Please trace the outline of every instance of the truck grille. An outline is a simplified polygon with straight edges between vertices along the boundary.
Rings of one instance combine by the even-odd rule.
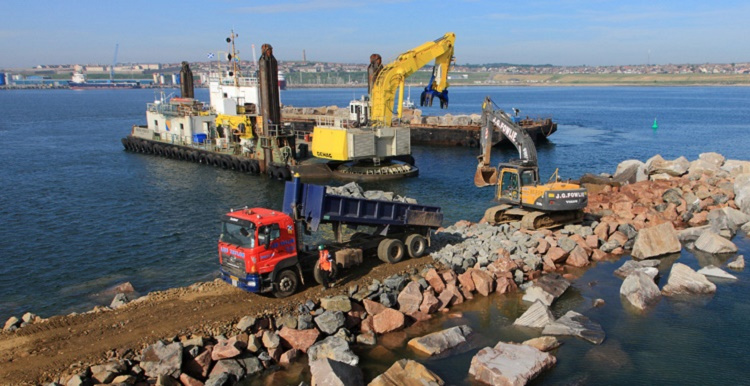
[[[247,274],[245,271],[244,261],[235,257],[231,255],[222,255],[222,261],[221,265],[224,271],[230,274],[239,278],[245,278]]]

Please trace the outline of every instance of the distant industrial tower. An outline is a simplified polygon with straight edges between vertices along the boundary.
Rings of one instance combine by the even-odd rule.
[[[306,59],[306,53],[304,49],[303,48],[302,57],[302,61],[304,62],[308,61]]]

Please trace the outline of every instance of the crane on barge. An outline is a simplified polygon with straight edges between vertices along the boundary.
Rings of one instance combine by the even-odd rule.
[[[383,67],[381,57],[377,54],[371,55],[368,70],[368,96],[350,103],[350,117],[353,124],[346,127],[339,122],[319,121],[313,131],[312,152],[315,157],[340,162],[332,168],[334,175],[360,176],[362,180],[369,179],[398,178],[417,175],[418,171],[411,156],[410,128],[393,125],[394,105],[398,96],[396,116],[400,119],[402,114],[405,80],[414,73],[434,59],[435,63],[432,77],[421,98],[422,104],[431,104],[432,98],[436,96],[441,100],[441,107],[447,107],[448,101],[447,92],[448,84],[447,79],[454,52],[455,33],[447,33],[434,41],[427,42],[398,56],[393,62]],[[405,162],[401,163],[390,162],[394,160]]]

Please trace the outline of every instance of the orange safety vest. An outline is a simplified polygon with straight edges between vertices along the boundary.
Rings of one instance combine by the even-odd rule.
[[[319,252],[319,265],[321,270],[327,271],[331,272],[331,264],[329,251],[324,249]]]

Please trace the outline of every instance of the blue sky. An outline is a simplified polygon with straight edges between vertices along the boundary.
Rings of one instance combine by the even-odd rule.
[[[380,53],[387,62],[400,53],[450,32],[457,33],[455,54],[458,64],[503,62],[523,64],[590,65],[691,63],[726,63],[750,61],[750,1],[575,1],[517,1],[462,0],[446,1],[371,0],[183,1],[27,1],[2,1],[0,31],[0,68],[31,66],[39,64],[111,63],[115,44],[119,43],[118,62],[153,62],[204,61],[207,53],[228,49],[224,40],[232,28],[239,34],[238,43],[242,59],[252,59],[250,44],[272,43],[277,60],[301,60],[303,48],[309,61],[366,63],[371,53]]]

